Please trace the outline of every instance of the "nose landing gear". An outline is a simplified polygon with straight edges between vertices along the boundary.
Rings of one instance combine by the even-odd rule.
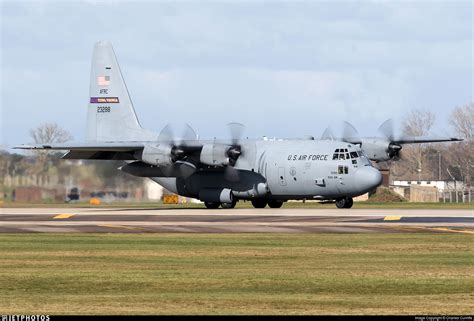
[[[337,208],[351,208],[353,205],[353,199],[349,197],[345,197],[336,200],[336,204]]]

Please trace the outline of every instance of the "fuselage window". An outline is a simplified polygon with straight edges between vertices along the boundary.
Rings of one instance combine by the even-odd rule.
[[[344,166],[344,174],[348,174],[348,166]]]
[[[343,174],[344,172],[344,167],[342,166],[338,166],[338,174]]]

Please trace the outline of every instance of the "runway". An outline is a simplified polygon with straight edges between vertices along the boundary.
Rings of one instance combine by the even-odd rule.
[[[196,208],[155,208],[4,208],[0,208],[0,233],[17,233],[40,232],[67,233],[223,233],[255,233],[259,232],[274,233],[407,233],[428,232],[474,234],[474,210],[433,209],[425,210],[363,209],[266,209],[227,209],[211,210]]]

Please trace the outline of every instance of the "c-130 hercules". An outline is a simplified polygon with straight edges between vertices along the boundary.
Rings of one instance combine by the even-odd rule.
[[[396,157],[403,143],[456,140],[451,138],[441,139],[413,139],[396,141],[389,135],[385,138],[362,138],[346,137],[340,140],[333,139],[327,130],[321,140],[306,139],[284,140],[241,140],[242,124],[230,123],[231,140],[197,140],[194,131],[188,126],[184,135],[178,140],[173,136],[170,127],[166,127],[158,134],[142,128],[138,120],[113,49],[109,42],[97,42],[94,48],[90,82],[90,97],[87,119],[87,143],[77,143],[22,145],[15,148],[24,149],[69,150],[62,158],[67,159],[122,160],[127,163],[119,169],[134,176],[150,178],[170,191],[180,195],[202,200],[207,208],[233,208],[238,200],[250,200],[255,208],[263,208],[267,205],[272,208],[279,208],[286,200],[309,199],[335,202],[338,208],[352,208],[353,197],[372,191],[382,183],[382,174],[372,165],[370,160],[381,161]]]

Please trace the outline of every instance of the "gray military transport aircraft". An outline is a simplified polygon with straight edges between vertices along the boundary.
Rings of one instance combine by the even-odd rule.
[[[390,132],[391,122],[380,127],[386,134],[386,138],[357,138],[356,131],[348,123],[344,137],[336,140],[328,129],[321,139],[250,140],[241,138],[243,126],[237,123],[228,124],[232,138],[227,140],[198,140],[194,131],[188,126],[180,139],[176,138],[168,125],[158,134],[142,128],[138,120],[113,49],[109,42],[97,42],[94,48],[90,82],[90,96],[87,118],[87,142],[81,143],[22,145],[14,148],[24,149],[68,150],[63,159],[123,160],[127,163],[119,170],[135,176],[147,177],[176,194],[201,200],[207,208],[233,208],[238,200],[250,200],[255,208],[279,208],[286,200],[310,199],[335,202],[338,208],[350,208],[353,203],[352,198],[373,190],[382,183],[382,176],[378,169],[372,166],[371,161],[383,161],[397,157],[403,143],[411,143],[456,140],[451,138],[431,139],[423,138],[395,139]]]

